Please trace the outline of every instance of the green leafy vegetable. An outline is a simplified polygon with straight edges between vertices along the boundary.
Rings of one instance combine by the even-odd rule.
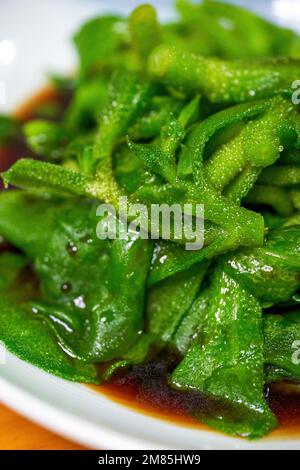
[[[234,280],[220,269],[215,272],[212,284],[209,310],[206,313],[205,323],[199,337],[194,342],[183,360],[172,374],[172,384],[182,390],[190,389],[199,391],[206,395],[211,396],[217,403],[215,416],[200,416],[203,420],[222,430],[235,434],[256,438],[261,436],[276,426],[276,421],[265,402],[263,394],[263,388],[264,384],[263,371],[264,360],[263,353],[262,310],[257,300]]]
[[[47,160],[54,161],[62,158],[63,154],[63,150],[71,137],[60,125],[42,120],[36,120],[25,124],[23,129],[28,146],[33,152]]]
[[[152,361],[170,363],[165,379],[173,396],[184,402],[197,398],[188,413],[220,431],[252,439],[265,436],[279,424],[269,406],[266,386],[273,382],[300,382],[299,348],[300,334],[300,117],[297,104],[300,64],[300,39],[296,33],[272,24],[245,9],[216,0],[176,0],[177,15],[172,22],[159,24],[157,11],[150,4],[141,4],[126,18],[110,15],[89,20],[73,37],[80,62],[78,72],[71,77],[51,76],[58,93],[53,102],[39,103],[25,123],[8,116],[0,116],[0,163],[5,190],[0,193],[0,339],[13,354],[49,372],[72,381],[96,383],[109,381],[116,373],[139,375]],[[178,206],[180,222],[189,220],[193,234],[174,226]],[[19,158],[8,170],[10,157],[14,163],[17,150]],[[152,220],[152,208],[156,208],[157,220]],[[169,213],[170,226],[163,225]]]
[[[182,52],[171,46],[163,45],[153,51],[149,60],[149,73],[153,78],[185,93],[201,93],[208,97],[212,102],[233,103],[251,101],[285,93],[291,93],[291,84],[298,78],[299,60],[294,59],[283,61],[279,59],[260,63],[245,63],[200,57],[187,52]]]
[[[0,327],[0,338],[9,350],[15,354],[21,359],[31,363],[41,368],[49,373],[57,375],[65,379],[78,382],[99,383],[97,372],[97,368],[93,365],[86,365],[67,355],[65,353],[57,343],[53,334],[46,324],[36,317],[25,307],[21,305],[15,305],[9,301],[1,298],[0,303],[1,318]]]
[[[122,30],[122,23],[119,17],[115,16],[107,16],[93,19],[84,25],[79,32],[75,35],[74,40],[79,56],[81,69],[82,73],[87,74],[92,72],[105,64],[109,63],[110,58],[118,51],[122,44],[122,34],[118,31]]]
[[[107,241],[98,239],[95,230],[97,224],[96,206],[83,203],[79,205],[73,202],[56,204],[52,201],[31,200],[19,193],[1,195],[1,212],[0,232],[33,259],[36,272],[40,280],[41,300],[31,305],[39,314],[47,317],[58,335],[60,343],[74,356],[88,362],[100,362],[113,359],[125,351],[138,339],[142,326],[142,319],[145,285],[151,257],[151,245],[148,241],[140,239],[136,233],[128,233],[124,240]],[[40,218],[35,215],[46,209],[48,233],[45,233]],[[15,223],[26,214],[27,219],[20,224],[16,234]],[[29,227],[27,220],[32,220]],[[92,282],[86,282],[90,278]]]

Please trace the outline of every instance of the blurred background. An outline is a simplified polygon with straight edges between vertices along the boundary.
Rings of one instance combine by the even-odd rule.
[[[68,73],[76,66],[76,58],[71,39],[74,32],[83,21],[97,14],[112,12],[127,13],[142,1],[139,0],[1,0],[0,5],[0,112],[5,112],[13,109],[29,95],[33,93],[45,83],[45,74],[49,72]],[[300,30],[300,0],[228,0],[228,3],[234,3],[248,8],[279,24]],[[174,15],[173,0],[147,0],[158,8],[160,19],[165,21]]]

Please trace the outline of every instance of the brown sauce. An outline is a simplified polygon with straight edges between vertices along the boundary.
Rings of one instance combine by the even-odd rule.
[[[23,122],[25,122],[34,118],[37,117],[38,113],[37,110],[39,110],[41,106],[48,104],[57,104],[55,103],[61,104],[61,100],[57,93],[56,89],[52,86],[48,86],[32,97],[25,103],[18,108],[13,114],[14,117]]]
[[[121,372],[108,383],[100,386],[91,386],[91,388],[117,402],[147,415],[172,422],[176,424],[215,432],[192,417],[193,408],[201,407],[205,409],[205,400],[199,395],[182,393],[172,390],[167,383],[169,363],[161,361],[141,366],[137,366],[130,370]],[[279,385],[272,385],[268,391],[267,398],[269,405],[279,420],[279,428],[272,433],[271,437],[300,437],[300,386],[298,391],[292,386],[288,389]],[[18,109],[13,115],[22,122],[40,116],[38,111],[43,105],[54,104],[64,107],[69,97],[59,96],[53,87],[48,87]],[[0,148],[0,172],[7,170],[17,159],[26,156],[31,156],[23,141],[18,141],[5,148]],[[6,245],[0,242],[0,251],[4,250]],[[0,189],[3,187],[0,180]]]
[[[215,432],[210,428],[192,417],[193,411],[199,409],[205,412],[207,404],[202,396],[196,393],[181,393],[170,388],[167,383],[168,375],[164,361],[156,363],[134,367],[131,371],[124,371],[108,383],[100,386],[92,386],[92,389],[127,407],[132,408],[149,416],[168,421],[178,425]],[[279,427],[269,435],[273,438],[300,438],[300,386],[289,384],[273,384],[267,391],[267,400],[270,407],[278,419]]]
[[[133,367],[131,370],[120,372],[107,383],[100,386],[92,386],[92,389],[105,395],[117,402],[149,416],[173,422],[177,424],[198,428],[209,428],[199,423],[189,412],[193,407],[199,406],[203,406],[204,402],[198,394],[183,394],[172,389],[168,385],[168,376],[170,368],[170,363],[166,360],[159,360],[156,362],[151,362],[147,364]]]

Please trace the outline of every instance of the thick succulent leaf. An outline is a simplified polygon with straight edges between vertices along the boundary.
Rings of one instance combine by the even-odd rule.
[[[20,273],[25,267],[27,263],[26,256],[25,258],[22,254],[9,252],[3,252],[0,256],[0,293],[5,293],[12,287],[14,283],[17,279]]]
[[[84,24],[82,28],[75,35],[74,40],[78,53],[80,61],[81,70],[84,75],[86,75],[94,70],[103,66],[103,62],[107,64],[107,59],[111,57],[117,52],[123,41],[122,34],[118,33],[118,29],[117,25],[121,22],[120,18],[116,16],[105,16],[96,18]]]
[[[35,201],[20,193],[14,198],[9,193],[1,194],[1,208],[6,217],[0,220],[0,232],[9,241],[15,244],[33,259],[36,272],[40,282],[42,300],[34,304],[34,308],[52,322],[62,344],[77,357],[90,362],[104,361],[118,357],[132,346],[138,337],[143,325],[143,311],[146,280],[151,258],[151,244],[146,240],[141,240],[136,232],[127,234],[124,240],[99,240],[96,234],[97,223],[96,210],[97,206],[88,202],[68,201],[64,204],[39,200]],[[19,226],[19,233],[15,229],[15,223],[25,215],[29,218]],[[40,218],[43,210],[47,214],[46,223]],[[28,220],[32,220],[32,224],[28,224]]]
[[[159,45],[161,39],[160,30],[160,24],[158,23],[156,10],[150,4],[142,4],[133,11],[129,18],[129,28],[131,36],[132,44],[137,53],[142,65],[144,65],[150,53],[155,47]]]
[[[245,250],[233,256],[230,255],[226,257],[226,269],[238,282],[250,291],[266,305],[274,303],[288,301],[292,296],[300,287],[300,228],[297,226],[271,231],[268,236],[267,241],[264,247],[251,250]]]
[[[102,376],[105,381],[117,371],[122,368],[128,367],[142,363],[147,359],[155,355],[166,347],[173,349],[173,338],[179,325],[192,304],[196,296],[207,270],[206,262],[203,266],[195,265],[187,271],[178,274],[160,283],[149,290],[146,303],[146,319],[145,332],[135,345],[118,360],[109,365],[104,371]]]
[[[267,314],[264,319],[265,354],[266,374],[266,378],[268,382],[272,382],[285,380],[289,380],[300,381],[300,346],[300,323],[291,321],[288,316]]]
[[[211,416],[203,416],[199,414],[198,418],[223,431],[234,434],[256,438],[265,434],[276,426],[276,420],[269,409],[264,399],[263,348],[262,309],[256,299],[223,271],[219,269],[214,275],[209,308],[206,314],[203,329],[192,345],[187,354],[172,375],[172,385],[181,390],[196,390],[212,399],[216,403],[215,414]]]
[[[21,359],[26,361],[50,373],[68,380],[79,382],[99,383],[97,368],[93,365],[84,364],[65,353],[65,352],[58,344],[55,336],[47,324],[35,316],[26,305],[16,305],[2,297],[0,300],[0,340],[4,343],[8,350],[16,355]]]
[[[281,59],[257,62],[226,61],[198,56],[188,52],[178,50],[175,46],[161,45],[150,54],[148,67],[150,75],[156,80],[185,94],[201,93],[214,103],[221,103],[230,104],[267,98],[286,93],[292,94],[291,83],[298,79],[299,60],[281,60]]]

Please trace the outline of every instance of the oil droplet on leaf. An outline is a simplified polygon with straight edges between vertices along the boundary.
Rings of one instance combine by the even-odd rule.
[[[74,243],[70,241],[67,245],[66,250],[67,248],[67,250],[70,255],[74,255],[78,252],[78,248]]]

